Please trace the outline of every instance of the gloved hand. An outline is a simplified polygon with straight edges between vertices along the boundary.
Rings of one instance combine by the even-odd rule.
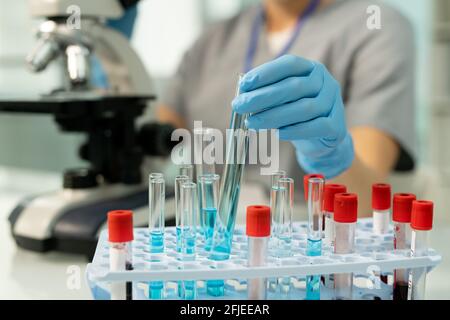
[[[286,55],[262,65],[248,72],[243,78],[240,84],[241,94],[233,100],[232,104],[234,112],[241,113],[253,113],[248,117],[247,126],[251,129],[279,129],[279,136],[281,140],[287,140],[292,142],[296,148],[297,159],[302,168],[308,173],[322,173],[327,178],[332,178],[340,174],[350,167],[354,158],[353,141],[346,127],[344,107],[338,82],[334,79],[322,64],[291,55]]]

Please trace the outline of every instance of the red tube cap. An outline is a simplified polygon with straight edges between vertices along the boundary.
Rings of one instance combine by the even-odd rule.
[[[412,202],[411,224],[411,228],[416,230],[420,230],[427,231],[432,229],[433,219],[433,202],[429,201],[420,200],[420,201],[416,200]]]
[[[108,212],[108,226],[109,242],[126,242],[134,240],[133,233],[133,212],[128,210],[117,210]]]
[[[391,186],[388,184],[378,183],[372,185],[372,208],[375,210],[385,210],[390,209],[391,203]]]
[[[246,212],[246,235],[253,237],[266,237],[270,236],[271,228],[271,222],[270,207],[262,205],[255,205],[253,206],[248,206]]]
[[[334,221],[342,223],[353,223],[357,221],[357,208],[358,204],[357,195],[350,193],[341,193],[335,195],[334,200]]]
[[[339,184],[325,184],[324,189],[324,203],[323,207],[324,211],[329,212],[334,212],[334,198],[336,194],[342,193],[346,193],[348,191],[347,190],[346,186]]]
[[[309,175],[305,175],[303,179],[304,187],[304,198],[306,202],[308,198],[308,182],[310,178],[320,178],[325,180],[325,179],[324,175],[320,174],[307,174]]]
[[[413,194],[404,193],[394,194],[393,201],[393,214],[392,219],[397,222],[404,223],[410,223],[411,221],[412,201],[416,200],[416,196]]]

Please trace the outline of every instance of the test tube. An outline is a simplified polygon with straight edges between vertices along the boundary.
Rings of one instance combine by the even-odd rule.
[[[191,164],[181,164],[179,167],[179,175],[181,175],[188,176],[191,181],[193,180],[194,166]]]
[[[246,226],[246,233],[248,237],[248,267],[260,267],[266,265],[266,263],[271,227],[270,207],[257,205],[247,207]],[[266,292],[267,284],[265,278],[255,278],[253,279],[248,279],[247,283],[248,299],[253,300],[266,300]]]
[[[165,195],[165,182],[162,173],[152,173],[149,177],[149,249],[151,253],[164,253],[164,227],[165,219],[164,215]],[[151,281],[148,283],[149,293],[149,298],[152,299],[159,300],[163,298],[164,290],[164,281]]]
[[[110,246],[109,247],[109,261],[110,271],[115,272],[128,270],[132,270],[132,247],[131,245],[134,238],[133,235],[133,211],[119,210],[108,212],[108,238]],[[111,300],[132,300],[132,282],[112,282],[110,285]]]
[[[309,178],[308,183],[308,220],[307,243],[307,248],[306,252],[308,256],[320,256],[322,253],[322,229],[323,215],[322,211],[324,179],[322,178]],[[306,300],[320,300],[320,283],[321,275],[312,275],[307,277],[306,282]]]
[[[205,154],[205,151],[212,142],[213,136],[213,128],[201,127],[194,129],[194,161],[196,170],[196,174],[197,180],[201,175],[211,174],[215,174],[215,158],[209,158],[209,154]]]
[[[197,188],[196,184],[192,182],[189,182],[181,184],[181,202],[180,219],[181,241],[181,251],[179,254],[179,259],[184,262],[195,260],[196,238],[197,226],[196,220],[198,199],[196,194]],[[192,280],[183,281],[182,298],[188,300],[192,300],[196,298],[196,281]]]
[[[392,218],[394,223],[394,250],[401,250],[410,249],[411,245],[411,230],[410,226],[411,220],[412,203],[417,197],[413,194],[400,193],[402,194],[395,194],[393,198],[393,214]],[[409,274],[407,269],[396,269],[394,272],[394,281],[393,300],[407,300],[408,296],[408,276]]]
[[[333,221],[334,203],[334,198],[336,194],[348,192],[346,186],[339,184],[325,184],[324,189],[324,201],[323,205],[324,215],[324,242],[323,240],[324,245],[334,247],[334,225]]]
[[[277,259],[278,264],[281,264],[281,259],[292,256],[292,222],[293,206],[294,180],[291,178],[280,178],[278,181],[278,187],[272,191],[274,191],[273,233],[274,247],[274,254]],[[290,277],[284,277],[278,280],[278,284],[282,293],[287,294],[289,293],[291,286],[291,281]]]
[[[181,199],[181,185],[190,181],[189,177],[185,175],[180,175],[175,177],[174,189],[175,203],[175,209],[176,231],[176,250],[177,252],[181,252]]]
[[[384,235],[389,233],[390,229],[390,225],[391,189],[391,185],[382,183],[377,183],[372,185],[372,197],[373,219],[373,233],[377,235]],[[381,281],[387,284],[388,282],[388,275],[381,272],[380,277]]]
[[[275,217],[274,212],[276,211],[275,204],[275,200],[278,188],[278,183],[279,179],[287,177],[286,176],[286,172],[283,170],[279,170],[279,171],[272,173],[270,179],[271,179],[270,198],[270,205],[272,218],[272,229],[275,223],[273,220]],[[275,293],[278,287],[278,279],[276,278],[269,278],[269,289]],[[268,249],[272,251],[276,249],[273,247],[274,242],[269,242],[270,248]],[[274,234],[273,229],[272,231],[272,235]]]
[[[149,236],[150,251],[153,253],[162,253],[164,250],[164,216],[165,194],[165,182],[163,178],[158,174],[151,174],[149,180],[149,220],[150,238]]]
[[[391,185],[382,183],[378,183],[372,185],[372,197],[373,219],[373,232],[378,235],[388,234],[389,230],[390,218],[391,196]]]
[[[411,222],[412,233],[411,242],[411,257],[418,257],[427,255],[428,249],[428,233],[432,230],[433,220],[433,201],[415,200],[412,205]],[[425,294],[427,267],[423,267],[421,268],[414,268],[410,270],[408,285],[408,300],[421,300],[425,299]]]
[[[353,252],[355,239],[355,232],[357,217],[357,195],[349,193],[335,194],[334,207],[335,242],[334,251],[335,254],[349,254]],[[335,299],[340,300],[352,300],[353,273],[342,274],[334,274]]]
[[[246,158],[248,151],[248,131],[245,122],[248,116],[247,114],[238,114],[233,112],[230,128],[227,132],[227,152],[226,161],[223,173],[223,178],[221,182],[219,206],[214,229],[213,242],[210,258],[214,260],[225,260],[229,258],[231,247],[232,237],[234,230],[239,199],[241,182]],[[240,75],[237,86],[236,95],[239,95],[239,85],[242,75]]]
[[[205,238],[205,248],[208,252],[210,250],[212,245],[213,235],[218,204],[219,194],[219,188],[220,176],[216,174],[205,174],[198,177],[199,184],[201,203],[202,204],[200,216],[201,218],[201,222],[202,232]]]

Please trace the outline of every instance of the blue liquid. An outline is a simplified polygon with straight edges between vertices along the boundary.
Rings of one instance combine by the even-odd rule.
[[[306,300],[320,300],[320,287],[321,275],[314,275],[312,276],[306,276]],[[308,239],[307,244],[307,250],[306,252],[308,256],[321,256],[322,252],[322,239],[316,240]]]
[[[307,256],[321,256],[322,254],[322,241],[321,239],[315,240],[308,239],[307,244],[307,248],[306,252]]]
[[[224,295],[224,280],[208,280],[207,282],[206,280],[207,292],[208,294],[215,297],[222,296]]]
[[[203,207],[201,221],[202,219],[202,229],[205,240],[205,250],[209,251],[211,248],[213,240],[214,229],[217,211],[217,209],[215,208],[204,208]]]
[[[177,226],[176,229],[176,250],[179,254],[181,251],[181,246],[182,242],[181,235],[181,227]]]
[[[164,233],[160,231],[154,231],[156,230],[150,232],[149,244],[151,253],[164,253]],[[155,300],[159,300],[163,299],[163,293],[164,283],[161,281],[149,281],[149,299]]]
[[[159,300],[163,299],[163,293],[164,285],[162,281],[152,281],[150,282],[149,283],[149,299],[155,300]]]
[[[151,253],[163,253],[164,251],[164,233],[160,231],[151,231],[149,240],[150,250]]]
[[[196,282],[194,281],[184,281],[183,296],[184,299],[187,300],[194,300],[196,297]]]

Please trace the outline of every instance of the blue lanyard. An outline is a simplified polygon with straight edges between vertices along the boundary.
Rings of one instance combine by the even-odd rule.
[[[252,69],[254,57],[257,49],[260,30],[264,22],[265,14],[262,8],[254,21],[252,26],[251,35],[249,46],[246,55],[245,59],[244,72],[246,73]],[[305,21],[312,15],[317,8],[320,3],[320,0],[312,0],[309,5],[306,9],[303,14],[299,15],[294,31],[291,37],[285,46],[278,54],[275,58],[279,57],[286,54],[291,48],[300,33]]]

